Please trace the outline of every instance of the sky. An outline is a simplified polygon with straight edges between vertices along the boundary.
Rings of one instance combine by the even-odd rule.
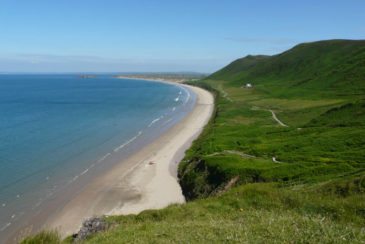
[[[188,71],[209,73],[217,70],[238,58],[251,54],[260,54],[273,55],[289,49],[299,43],[327,39],[365,39],[365,0],[308,0],[304,1],[294,0],[179,0],[13,0],[0,0],[0,72],[179,72]]]

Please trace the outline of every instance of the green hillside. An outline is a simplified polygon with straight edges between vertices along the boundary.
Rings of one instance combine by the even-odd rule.
[[[280,54],[272,56],[249,56],[235,61],[221,70],[213,74],[210,78],[217,80],[221,79],[227,81],[236,86],[240,86],[248,82],[253,83],[269,93],[274,88],[276,96],[296,96],[303,93],[309,94],[313,93],[318,94],[325,94],[341,96],[350,96],[363,94],[365,90],[365,41],[332,40],[301,44],[289,50]]]
[[[218,242],[249,243],[364,243],[365,235],[365,41],[334,40],[302,44],[281,54],[273,56],[248,56],[236,61],[205,79],[191,83],[210,90],[216,95],[216,111],[209,124],[187,153],[179,168],[179,178],[184,194],[189,201],[186,205],[174,205],[162,210],[144,212],[138,215],[108,217],[111,227],[108,231],[91,236],[85,243],[169,243],[173,242],[190,243],[214,243]],[[24,243],[36,243],[45,238],[46,234],[29,239]],[[245,83],[253,83],[253,88],[244,88]]]

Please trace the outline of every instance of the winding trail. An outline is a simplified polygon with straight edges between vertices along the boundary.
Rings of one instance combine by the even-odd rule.
[[[283,163],[279,161],[275,158],[277,157],[272,157],[272,161],[275,163]]]
[[[222,97],[223,97],[229,101],[229,102],[233,102],[233,99],[230,98],[227,92],[223,89],[221,85],[218,87],[218,88],[221,93],[222,93]]]
[[[238,155],[244,158],[255,158],[257,157],[252,155],[246,154],[244,153],[239,151],[233,150],[225,150],[221,152],[217,152],[207,155],[208,156],[214,156],[222,154],[231,154]]]
[[[272,116],[275,121],[280,125],[284,127],[288,127],[289,126],[283,123],[283,122],[278,119],[274,111],[272,110],[267,110],[270,111],[272,114]]]

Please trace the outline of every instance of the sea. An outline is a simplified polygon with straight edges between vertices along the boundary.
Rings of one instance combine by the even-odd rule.
[[[14,230],[29,220],[34,214],[40,214],[47,204],[55,204],[53,201],[68,189],[80,189],[102,173],[154,140],[184,118],[193,109],[196,97],[187,87],[154,81],[115,78],[110,74],[100,74],[86,78],[75,74],[0,74],[0,242]]]

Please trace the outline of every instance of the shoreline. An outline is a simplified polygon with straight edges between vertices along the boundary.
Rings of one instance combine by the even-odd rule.
[[[23,194],[19,195],[19,204],[23,204],[24,208],[11,210],[12,205],[7,203],[5,208],[2,204],[3,212],[9,215],[7,219],[2,217],[1,221],[5,223],[0,226],[0,243],[17,243],[24,238],[35,234],[47,228],[50,221],[55,216],[57,216],[64,207],[81,193],[91,184],[119,164],[128,164],[128,166],[124,167],[124,171],[128,171],[134,166],[133,163],[128,163],[128,159],[133,155],[163,135],[180,122],[192,112],[196,103],[196,95],[191,90],[187,90],[181,86],[173,83],[170,87],[174,86],[173,90],[177,90],[179,95],[172,93],[168,96],[176,102],[176,95],[183,103],[175,106],[173,102],[166,104],[166,111],[158,114],[163,116],[158,117],[153,115],[145,118],[141,117],[144,126],[140,127],[127,137],[122,138],[109,147],[105,148],[103,152],[96,154],[99,151],[92,150],[96,157],[89,158],[84,167],[74,168],[75,171],[59,170],[65,173],[68,178],[59,177],[59,181],[52,182],[47,179],[44,187],[47,191],[31,200],[36,200],[32,202]],[[30,191],[29,194],[36,194],[35,191]],[[114,78],[114,82],[120,82]],[[157,123],[157,119],[162,121]],[[54,174],[51,179],[55,179]]]
[[[196,104],[190,113],[179,122],[158,138],[129,157],[111,168],[112,169],[98,177],[88,185],[74,198],[64,206],[62,210],[56,213],[48,219],[44,226],[44,229],[56,229],[63,238],[78,231],[83,221],[93,216],[108,215],[135,214],[148,209],[158,209],[166,207],[171,204],[180,204],[186,202],[177,179],[177,165],[183,159],[186,150],[190,147],[192,142],[198,137],[204,127],[208,123],[213,111],[214,103],[212,94],[201,88],[176,83],[164,80],[157,80],[143,79],[145,80],[168,83],[174,85],[182,86],[196,94]]]

